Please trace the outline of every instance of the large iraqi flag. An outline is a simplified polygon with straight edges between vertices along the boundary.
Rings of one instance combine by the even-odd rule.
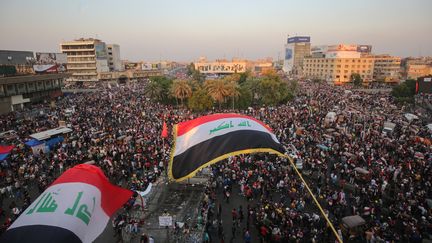
[[[85,164],[80,164],[66,171],[31,204],[17,219],[1,237],[1,242],[15,243],[46,242],[74,243],[83,242],[93,242],[104,230],[110,218],[115,212],[119,208],[132,196],[132,191],[115,186],[110,183],[100,168],[93,165]]]
[[[194,176],[200,169],[232,156],[242,154],[261,152],[265,152],[274,153],[282,156],[285,151],[283,147],[273,133],[270,127],[256,119],[248,116],[237,114],[230,113],[226,114],[216,114],[205,116],[178,124],[174,126],[174,146],[171,153],[171,157],[168,174],[171,180],[180,181]]]

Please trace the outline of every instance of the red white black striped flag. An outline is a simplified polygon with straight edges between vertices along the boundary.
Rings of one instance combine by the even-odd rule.
[[[172,150],[168,174],[171,180],[180,181],[194,176],[196,172],[205,167],[227,158],[235,155],[259,152],[265,152],[274,153],[283,156],[285,150],[269,127],[260,121],[248,116],[237,114],[213,114],[178,124],[174,126],[174,146]]]
[[[2,236],[1,242],[15,243],[40,242],[59,242],[64,243],[93,242],[104,230],[110,218],[115,212],[119,208],[132,196],[132,191],[115,186],[110,183],[100,168],[87,164],[80,164],[66,171],[31,204],[18,218]]]

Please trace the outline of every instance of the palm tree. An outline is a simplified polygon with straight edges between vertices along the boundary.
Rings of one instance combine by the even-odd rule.
[[[238,98],[240,96],[239,85],[238,86],[237,82],[232,81],[227,83],[228,95],[228,96],[232,98],[232,109],[236,108],[235,107],[234,103],[236,98]]]
[[[229,89],[225,80],[221,79],[216,79],[218,80],[207,80],[204,85],[212,99],[219,103],[219,109],[221,108],[221,104],[225,101],[225,96],[226,98],[229,94]]]
[[[186,80],[174,80],[171,87],[171,95],[177,99],[175,100],[179,99],[181,100],[181,104],[183,104],[183,99],[188,98],[192,95],[192,89],[191,87]]]
[[[156,100],[160,101],[162,98],[163,94],[163,90],[159,83],[158,83],[154,81],[150,81],[146,86],[144,89],[144,93],[149,97]]]

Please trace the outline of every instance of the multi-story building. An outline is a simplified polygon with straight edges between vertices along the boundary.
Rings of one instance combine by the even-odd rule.
[[[304,76],[311,78],[323,80],[338,85],[351,82],[351,75],[355,73],[360,75],[364,82],[369,82],[373,80],[374,61],[374,57],[366,57],[348,56],[340,57],[336,56],[331,58],[325,57],[306,57],[304,60]]]
[[[106,47],[107,47],[108,61],[109,70],[112,71],[122,71],[124,70],[121,59],[120,58],[120,49],[119,45],[115,44],[107,44]]]
[[[0,114],[6,113],[12,111],[21,109],[28,104],[56,97],[62,94],[61,89],[64,79],[69,75],[66,73],[58,73],[57,69],[51,73],[39,72],[41,74],[35,74],[34,68],[36,63],[33,52],[23,51],[0,51]]]
[[[294,36],[296,37],[291,37],[287,39],[287,44],[285,44],[285,56],[284,60],[283,71],[290,75],[301,76],[303,72],[303,61],[306,56],[310,56],[311,48],[310,37],[306,36]]]
[[[432,57],[423,57],[421,58],[408,58],[404,60],[404,76],[408,79],[417,79],[424,76],[432,75]]]
[[[400,81],[401,65],[401,59],[402,58],[393,56],[387,55],[374,55],[374,61],[373,80],[376,81],[382,81],[391,83],[395,83]]]
[[[67,81],[77,81],[81,82],[88,81],[98,81],[98,72],[108,72],[109,70],[106,45],[105,43],[97,39],[90,38],[88,39],[81,38],[73,41],[68,42],[64,42],[60,44],[61,52],[67,54],[68,70],[72,73],[72,77]]]

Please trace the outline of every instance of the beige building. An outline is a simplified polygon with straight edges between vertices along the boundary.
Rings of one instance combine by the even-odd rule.
[[[400,81],[401,65],[401,59],[402,58],[388,55],[375,55],[374,58],[374,63],[373,80],[376,81],[382,81],[392,83],[398,82]]]
[[[296,37],[291,37],[287,39],[287,44],[285,44],[285,55],[283,67],[284,72],[290,75],[297,76],[301,76],[303,73],[303,69],[304,59],[306,56],[310,56],[311,50],[310,36],[294,36]]]
[[[60,44],[61,52],[67,54],[67,65],[68,71],[72,73],[72,77],[67,80],[69,81],[98,81],[98,72],[109,72],[108,59],[106,49],[106,44],[100,40],[91,38],[87,39],[82,38],[72,41],[68,42],[64,42]]]
[[[306,57],[304,60],[304,76],[310,78],[324,80],[329,83],[340,85],[346,83],[351,82],[351,75],[355,73],[359,73],[364,82],[371,82],[373,79],[374,61],[374,57],[367,57],[343,58],[337,57],[333,58],[317,57]]]
[[[229,61],[227,60],[217,60],[213,62],[209,62],[202,58],[199,61],[194,63],[195,69],[204,74],[225,74],[244,73],[246,70],[246,61],[238,60]]]
[[[423,76],[432,75],[432,57],[423,57],[421,58],[407,58],[405,62],[405,74],[407,79],[416,79]]]

